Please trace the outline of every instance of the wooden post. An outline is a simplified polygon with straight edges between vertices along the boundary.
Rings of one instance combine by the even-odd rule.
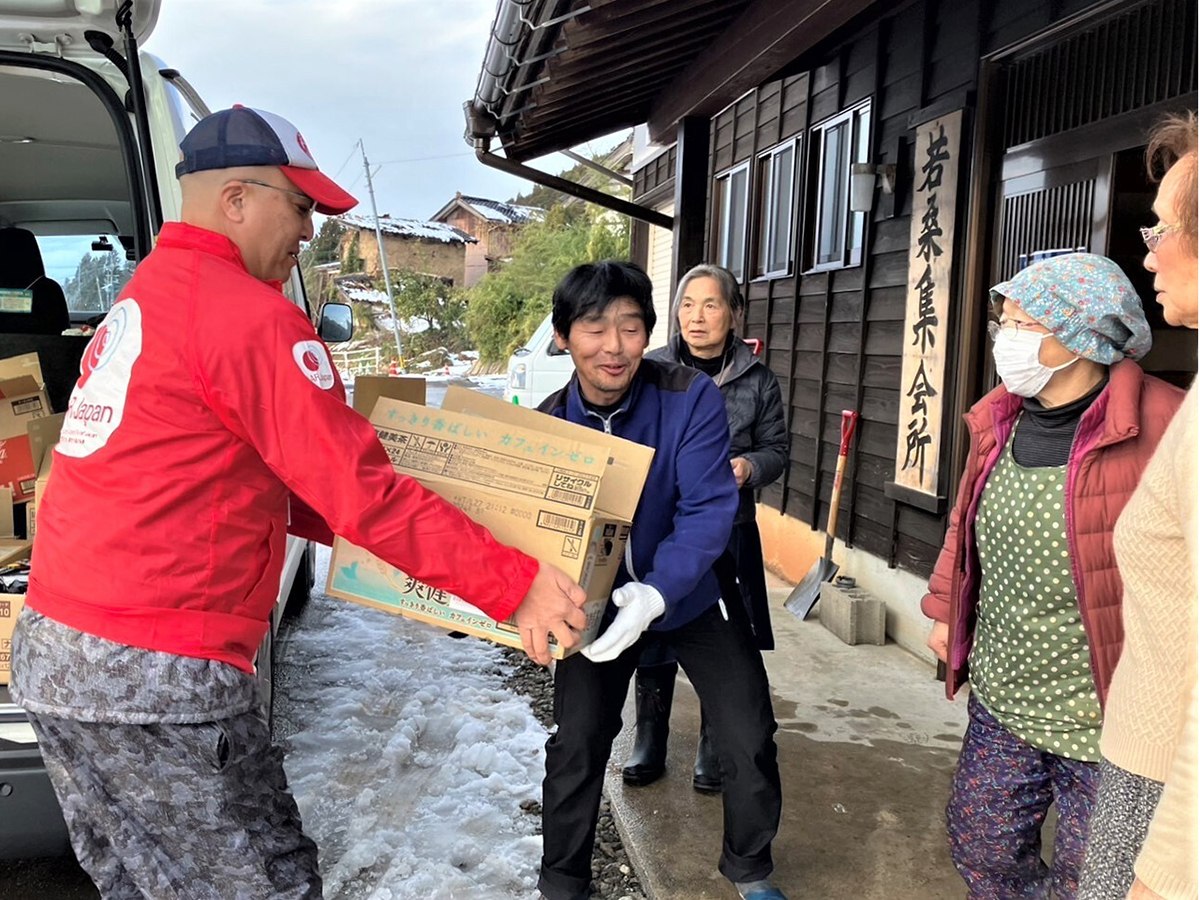
[[[674,194],[675,202],[671,280],[672,291],[678,283],[679,278],[692,267],[704,261],[709,138],[710,119],[701,117],[687,116],[680,121],[677,134]]]

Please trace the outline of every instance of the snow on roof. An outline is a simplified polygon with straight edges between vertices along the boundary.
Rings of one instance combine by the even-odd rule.
[[[545,215],[545,210],[537,207],[519,205],[482,198],[472,197],[463,195],[459,199],[474,210],[482,217],[492,221],[504,222],[510,224],[524,224],[534,221],[541,221]]]
[[[379,217],[380,230],[386,234],[407,238],[448,243],[478,243],[476,238],[457,228],[442,222],[429,222],[411,219],[392,218],[386,215]],[[351,228],[374,231],[375,226],[374,220],[368,216],[344,215],[337,219],[344,225]]]
[[[487,221],[511,225],[520,225],[543,220],[545,216],[545,210],[538,207],[519,205],[501,201],[463,195],[459,192],[455,197],[433,215],[432,220],[441,221],[458,206],[463,206],[478,217]]]
[[[353,301],[371,304],[380,304],[384,305],[388,304],[388,296],[386,292],[374,289],[352,286],[339,286],[341,293],[349,299]]]

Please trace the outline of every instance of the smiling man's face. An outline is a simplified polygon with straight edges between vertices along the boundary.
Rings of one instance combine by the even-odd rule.
[[[604,406],[618,403],[628,391],[648,343],[648,335],[641,308],[630,297],[620,297],[613,300],[598,314],[580,318],[573,322],[567,337],[556,333],[555,338],[558,347],[569,352],[575,365],[583,398],[594,404]]]

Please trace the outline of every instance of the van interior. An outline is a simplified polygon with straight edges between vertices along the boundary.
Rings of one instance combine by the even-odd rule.
[[[52,409],[65,409],[89,331],[104,315],[133,270],[135,221],[129,158],[109,110],[93,88],[70,75],[31,66],[0,65],[0,358],[38,351]]]

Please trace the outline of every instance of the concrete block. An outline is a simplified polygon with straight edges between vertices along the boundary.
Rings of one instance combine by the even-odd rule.
[[[839,578],[833,583],[821,584],[818,612],[820,624],[848,645],[864,644],[884,645],[886,639],[886,604],[855,585],[852,580]]]

